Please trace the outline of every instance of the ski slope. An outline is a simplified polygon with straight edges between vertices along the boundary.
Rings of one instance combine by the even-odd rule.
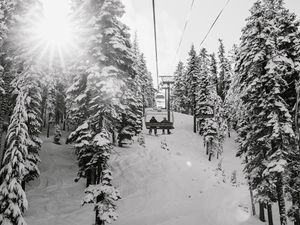
[[[145,147],[139,146],[137,142],[133,148],[117,149],[117,153],[112,157],[112,164],[114,169],[115,183],[120,189],[123,197],[119,205],[119,219],[113,225],[237,225],[241,224],[248,225],[262,224],[257,219],[250,216],[249,190],[243,178],[240,160],[235,157],[236,145],[233,138],[225,142],[222,164],[225,174],[216,170],[220,159],[209,162],[205,153],[202,139],[199,135],[192,132],[192,127],[193,120],[191,116],[175,113],[175,128],[170,135],[161,135],[159,130],[157,136],[145,134]],[[231,173],[236,169],[238,186],[233,186],[230,182]],[[167,144],[168,150],[161,147],[162,142]]]
[[[57,145],[53,143],[53,135],[49,138],[43,137],[43,145],[40,154],[41,159],[40,170],[41,174],[39,179],[29,184],[26,191],[29,204],[29,209],[25,215],[25,219],[28,225],[88,225],[93,223],[93,207],[81,207],[81,203],[83,196],[83,191],[85,187],[84,181],[76,183],[74,181],[77,171],[76,157],[71,147],[65,145],[65,138],[61,140],[62,145]]]
[[[222,168],[225,173],[215,170],[220,160],[214,158],[212,162],[208,162],[203,145],[202,139],[199,135],[192,132],[192,116],[175,113],[175,128],[170,135],[161,135],[161,131],[158,131],[158,136],[150,135],[144,130],[145,142],[145,147],[136,142],[131,146],[115,149],[111,158],[111,163],[114,174],[114,183],[120,190],[122,197],[118,204],[119,220],[112,225],[255,225],[264,224],[259,222],[257,218],[250,216],[249,191],[243,178],[240,160],[235,157],[236,145],[234,141],[234,137],[226,141],[222,157]],[[92,225],[94,220],[93,206],[80,206],[83,197],[84,181],[73,183],[77,170],[76,159],[71,146],[52,144],[52,138],[48,139],[44,137],[44,142],[41,154],[41,175],[39,179],[31,183],[27,190],[27,195],[29,203],[29,209],[25,218],[29,225]],[[237,185],[231,184],[230,179],[233,170],[237,171]]]

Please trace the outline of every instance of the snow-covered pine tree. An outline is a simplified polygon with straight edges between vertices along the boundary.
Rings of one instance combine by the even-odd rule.
[[[84,66],[78,66],[77,69],[76,74],[73,79],[72,84],[67,90],[66,103],[68,106],[67,115],[68,113],[68,123],[70,123],[74,125],[78,124],[82,124],[89,116],[89,115],[90,93],[87,87],[87,78],[88,74],[84,71],[87,69],[84,64]]]
[[[134,59],[129,37],[128,29],[124,24],[119,21],[124,12],[124,7],[119,0],[99,0],[83,4],[82,9],[82,19],[87,26],[88,36],[85,46],[87,50],[86,57],[87,88],[89,91],[90,97],[88,113],[89,113],[89,126],[92,133],[92,137],[102,136],[108,132],[113,135],[120,120],[120,115],[126,111],[126,107],[122,103],[122,95],[131,82],[130,78],[135,79],[136,72],[133,66]],[[98,148],[94,146],[91,161],[87,163],[91,168],[96,176],[96,184],[103,179],[103,170],[105,169],[102,165],[106,164],[109,157],[109,152],[105,151],[103,144]],[[97,219],[96,224],[103,223],[104,219],[102,214],[101,208],[96,208]],[[104,135],[110,138],[105,142],[111,143],[110,135]],[[97,199],[97,203],[101,202],[101,199]]]
[[[196,115],[201,118],[199,120],[200,130],[199,132],[202,136],[203,132],[203,126],[205,119],[205,115],[203,118],[202,115],[213,114],[214,102],[210,96],[211,92],[214,88],[213,84],[213,80],[211,76],[210,71],[209,63],[210,63],[207,52],[205,48],[201,48],[198,58],[198,75],[197,79],[196,96]]]
[[[28,147],[28,154],[25,163],[26,175],[25,173],[24,181],[27,182],[34,179],[39,176],[40,173],[37,165],[40,160],[39,156],[39,152],[41,148],[42,141],[39,136],[41,131],[42,124],[41,111],[40,112],[41,106],[41,99],[42,101],[41,94],[42,90],[40,80],[41,76],[41,72],[35,67],[31,66],[24,70],[23,74],[20,75],[18,81],[18,86],[22,87],[22,88],[26,94],[26,104],[25,104],[28,117],[27,125],[28,129],[29,138]]]
[[[153,81],[151,73],[148,71],[145,58],[143,53],[141,53],[139,57],[139,61],[137,73],[137,77],[140,77],[141,79],[141,90],[143,94],[144,101],[145,107],[153,107],[154,105],[154,101],[155,91],[153,85]]]
[[[174,74],[175,79],[173,93],[174,97],[173,101],[173,105],[176,111],[181,112],[185,112],[188,110],[185,103],[187,102],[187,84],[185,83],[186,79],[186,75],[185,68],[183,62],[180,61],[177,66],[176,70]]]
[[[86,178],[86,187],[88,187],[92,182],[92,172],[89,167],[88,164],[93,156],[93,147],[91,143],[91,142],[93,135],[88,121],[85,121],[84,123],[77,127],[77,129],[70,134],[67,140],[67,143],[72,143],[74,144],[75,152],[77,156],[77,159],[79,168],[76,179],[75,178],[76,183],[80,178]]]
[[[196,95],[198,83],[199,69],[199,61],[194,45],[192,45],[190,50],[189,52],[189,56],[187,64],[186,73],[186,80],[185,82],[187,86],[186,85],[187,95],[187,99],[186,103],[187,107],[191,110],[192,114],[195,115],[196,107]]]
[[[215,54],[213,53],[211,54],[210,55],[210,71],[212,79],[212,84],[214,84],[216,88],[217,94],[218,92],[218,84],[219,86],[218,77],[218,66]]]
[[[26,173],[25,164],[28,152],[27,153],[27,148],[30,137],[29,139],[28,129],[26,124],[28,119],[26,111],[26,96],[22,90],[19,90],[12,116],[7,135],[7,146],[3,162],[3,166],[0,172],[0,176],[3,181],[0,187],[0,224],[13,224],[26,225],[22,214],[28,205],[25,192],[22,187],[23,180]]]
[[[66,110],[66,101],[65,103],[66,95],[66,90],[64,82],[59,76],[55,81],[55,109],[54,120],[56,124],[58,124],[64,121],[65,114]]]
[[[295,225],[300,225],[300,182],[299,178],[300,170],[300,164],[299,160],[300,156],[299,145],[299,125],[297,120],[298,116],[297,112],[299,112],[297,101],[297,96],[299,92],[300,57],[300,41],[299,22],[296,18],[295,14],[286,9],[282,3],[279,7],[276,17],[276,25],[280,28],[277,42],[280,56],[280,60],[284,62],[279,69],[283,70],[283,78],[288,85],[282,95],[286,102],[289,110],[294,120],[294,126],[293,126],[296,136],[296,149],[288,157],[288,181],[285,180],[287,185],[285,189],[291,197],[290,199],[292,204],[288,212],[289,218],[293,221]]]
[[[135,34],[135,35],[132,47],[133,57],[133,67],[136,72],[136,75],[131,84],[131,90],[134,97],[133,101],[131,102],[134,102],[133,106],[133,110],[134,110],[137,117],[134,130],[135,130],[135,135],[137,135],[142,131],[143,127],[143,118],[145,107],[145,94],[147,94],[143,92],[143,85],[144,81],[143,79],[145,76],[140,69],[140,53],[137,38],[137,34]]]
[[[199,119],[200,130],[200,134],[204,135],[204,142],[207,148],[207,153],[209,156],[209,161],[213,155],[219,156],[222,152],[222,145],[225,137],[224,134],[224,130],[226,126],[224,124],[224,114],[222,106],[222,102],[216,91],[216,87],[214,81],[214,77],[211,73],[210,61],[209,57],[205,48],[202,48],[198,57],[199,59],[199,71],[197,91],[196,100],[196,114]]]
[[[220,39],[219,38],[219,43],[218,60],[219,66],[218,85],[218,93],[222,100],[223,101],[225,101],[226,96],[230,85],[231,75],[231,66],[228,59],[225,54],[225,48],[222,40]]]
[[[9,103],[9,97],[11,86],[10,84],[13,79],[12,73],[9,73],[10,67],[10,61],[7,56],[8,56],[7,41],[10,30],[12,25],[15,20],[14,17],[16,13],[16,7],[17,1],[13,0],[9,0],[7,1],[1,1],[0,4],[0,148],[1,150],[3,145],[2,141],[2,137],[4,133],[5,126],[8,121],[7,115],[11,114],[7,111],[10,110]],[[0,166],[1,168],[1,161]]]
[[[139,119],[137,118],[137,114],[138,106],[135,97],[130,89],[124,93],[124,94],[122,98],[123,102],[121,103],[126,107],[125,111],[121,115],[121,119],[117,126],[118,132],[118,138],[117,136],[118,142],[118,146],[121,147],[125,144],[130,144],[132,141],[132,137],[136,135],[138,131],[134,129],[137,127],[137,122]]]
[[[39,110],[39,97],[40,99],[38,81],[39,80],[38,73],[33,65],[32,56],[28,51],[28,45],[25,44],[26,36],[24,39],[24,34],[28,34],[24,30],[19,28],[22,27],[28,22],[28,16],[32,11],[36,9],[35,5],[36,1],[6,1],[3,3],[10,7],[4,14],[14,13],[14,15],[8,15],[11,21],[10,24],[11,28],[7,30],[7,39],[3,44],[5,52],[1,54],[1,62],[4,66],[3,74],[6,90],[5,88],[6,95],[1,103],[3,107],[0,108],[6,108],[7,118],[9,114],[10,116],[9,109],[8,99],[11,99],[12,108],[15,107],[16,102],[12,92],[10,89],[14,84],[19,88],[26,97],[25,101],[26,115],[28,115],[27,126],[29,135],[28,148],[28,153],[25,162],[25,172],[23,179],[24,183],[38,176],[39,172],[36,164],[39,160],[38,151],[40,148],[41,142],[38,137],[40,121]]]
[[[290,156],[295,148],[295,135],[293,129],[293,122],[288,102],[290,98],[293,94],[288,95],[284,94],[290,87],[286,81],[287,75],[292,74],[299,65],[289,54],[286,44],[291,41],[295,44],[295,30],[283,31],[282,27],[286,26],[286,18],[281,20],[283,12],[287,12],[283,7],[283,1],[279,0],[262,0],[255,3],[251,10],[251,16],[249,17],[241,39],[241,45],[238,52],[236,70],[241,87],[241,91],[243,107],[246,111],[243,116],[240,122],[240,150],[238,154],[243,155],[247,160],[245,170],[250,178],[251,184],[260,190],[269,190],[262,192],[268,195],[262,195],[259,191],[256,198],[260,201],[263,199],[264,203],[270,204],[273,195],[267,194],[276,191],[276,199],[278,203],[281,223],[283,225],[287,223],[286,218],[284,193],[283,192],[285,184],[283,178],[287,171]],[[291,34],[291,40],[286,40],[287,32]]]
[[[112,174],[109,168],[108,161],[110,157],[112,146],[111,138],[107,128],[111,126],[111,122],[107,120],[105,114],[100,114],[93,118],[97,121],[90,121],[93,125],[91,126],[92,136],[91,142],[92,150],[92,156],[90,160],[86,165],[91,172],[92,170],[93,178],[91,183],[85,191],[87,195],[82,204],[91,203],[95,203],[96,219],[96,224],[102,224],[106,222],[111,222],[117,219],[116,208],[115,202],[120,198],[118,190],[112,186],[111,182],[112,178]]]

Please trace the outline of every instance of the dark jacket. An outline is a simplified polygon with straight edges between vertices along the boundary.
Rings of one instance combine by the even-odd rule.
[[[170,122],[166,119],[164,119],[160,122],[163,123],[167,123]]]
[[[151,118],[149,122],[152,123],[157,123],[158,122],[155,118]]]

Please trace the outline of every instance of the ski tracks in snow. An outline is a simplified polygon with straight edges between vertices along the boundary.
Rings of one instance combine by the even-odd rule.
[[[78,168],[75,156],[69,146],[63,145],[56,145],[52,142],[52,138],[46,139],[48,138],[43,137],[44,141],[41,152],[41,160],[42,162],[40,166],[41,173],[40,177],[29,185],[27,192],[27,196],[29,203],[29,209],[26,215],[26,220],[29,225],[71,225],[75,225],[92,224],[93,218],[93,210],[91,206],[85,207],[81,207],[81,201],[83,197],[84,183],[82,182],[75,183],[74,180]],[[61,141],[64,143],[65,139]]]
[[[246,186],[233,187],[230,183],[230,179],[227,179],[226,183],[220,182],[220,177],[214,175],[219,160],[215,159],[209,163],[203,145],[202,139],[199,135],[192,132],[192,117],[175,113],[175,130],[172,130],[172,135],[147,135],[147,131],[144,129],[145,141],[145,148],[136,143],[130,148],[117,148],[118,154],[113,155],[112,164],[114,169],[115,183],[120,189],[123,198],[119,205],[119,220],[113,223],[113,225],[217,225],[249,225],[260,224],[257,219],[250,218],[249,212],[246,212],[242,206],[248,207],[249,194]],[[232,144],[226,144],[224,151],[228,151],[223,158],[225,167],[224,169],[228,178],[233,170],[238,170],[241,168],[235,168],[240,164],[238,160],[234,158],[236,145]]]

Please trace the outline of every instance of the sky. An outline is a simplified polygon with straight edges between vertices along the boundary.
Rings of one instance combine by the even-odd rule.
[[[158,54],[159,76],[168,76],[173,75],[179,60],[185,62],[188,56],[188,52],[193,42],[198,52],[200,50],[200,44],[211,25],[220,11],[225,5],[228,0],[195,0],[193,9],[190,12],[190,8],[192,0],[155,0],[156,10],[158,48]],[[141,50],[145,55],[149,71],[151,72],[154,80],[154,84],[156,84],[155,53],[154,48],[153,22],[152,11],[152,0],[122,0],[126,12],[122,19],[123,22],[130,27],[132,36],[136,30]],[[255,0],[231,0],[212,30],[206,40],[201,47],[205,47],[210,53],[214,52],[217,53],[219,44],[217,39],[222,38],[227,51],[231,49],[234,44],[238,44],[242,29],[246,24],[245,19],[250,15],[249,11]],[[285,0],[286,7],[296,14],[300,21],[300,0]],[[189,21],[180,49],[176,55],[185,22],[189,17]]]

